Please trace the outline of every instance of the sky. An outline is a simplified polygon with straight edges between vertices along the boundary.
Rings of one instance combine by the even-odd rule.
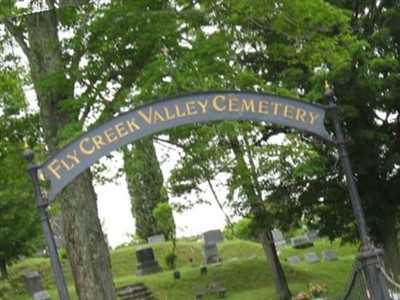
[[[119,245],[131,241],[131,236],[135,231],[135,222],[132,216],[131,210],[131,206],[126,184],[125,179],[121,177],[114,183],[110,183],[102,185],[98,183],[94,184],[98,197],[98,202],[99,218],[103,225],[103,230],[107,235],[111,247],[114,248]],[[207,184],[200,184],[200,188],[203,192],[197,195],[191,194],[187,197],[193,200],[199,197],[210,201],[212,205],[197,205],[193,208],[182,213],[173,212],[177,229],[177,237],[192,236],[210,230],[218,229],[222,230],[225,225],[225,216],[215,201],[210,189]],[[161,164],[164,180],[168,178],[170,171],[178,161],[179,157],[179,151],[170,146],[167,147],[157,143],[155,144],[157,155]],[[112,176],[115,172],[122,164],[121,156],[114,152],[115,157],[112,161],[108,160],[103,160],[108,168],[107,174]],[[226,192],[223,188],[214,186],[217,191],[219,200],[225,201]],[[183,197],[169,197],[170,202],[180,202],[185,201]],[[218,182],[224,181],[224,177],[218,176]],[[166,160],[164,154],[168,151],[168,160]],[[224,208],[224,212],[231,213],[228,208]]]

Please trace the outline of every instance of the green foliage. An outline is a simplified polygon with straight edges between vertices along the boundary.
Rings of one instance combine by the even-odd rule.
[[[11,285],[8,281],[0,281],[0,298],[3,300],[13,300],[15,299],[15,295],[13,289]]]
[[[254,223],[252,219],[248,218],[242,218],[242,219],[234,223],[233,222],[233,226],[225,227],[223,233],[224,237],[229,240],[235,239],[246,240],[252,240],[254,241],[259,239],[258,237],[257,230]]]
[[[167,204],[168,197],[163,187],[163,177],[154,147],[152,138],[146,138],[139,141],[134,144],[132,150],[124,149],[124,170],[125,172],[132,204],[132,213],[136,221],[136,234],[146,240],[150,236],[158,233],[162,233],[168,237],[171,229],[161,228],[157,225],[158,223],[153,215],[153,210],[161,203]]]
[[[67,259],[68,257],[68,255],[66,249],[62,248],[64,249],[60,249],[58,252],[59,255],[61,259]]]
[[[223,258],[222,266],[215,268],[208,268],[207,276],[200,276],[199,268],[202,264],[201,247],[199,243],[188,243],[178,242],[176,267],[181,271],[181,279],[178,283],[174,281],[163,257],[169,252],[170,243],[158,243],[153,246],[155,256],[166,271],[148,276],[136,276],[136,264],[135,251],[139,246],[133,246],[111,251],[111,257],[116,288],[142,281],[160,299],[171,299],[184,300],[193,297],[193,286],[215,281],[221,281],[228,291],[230,299],[240,300],[263,299],[275,299],[275,291],[271,277],[267,270],[262,248],[260,244],[248,241],[236,240],[218,244],[219,255]],[[280,248],[281,258],[285,272],[288,276],[289,283],[293,290],[293,295],[308,289],[311,283],[320,283],[326,284],[327,290],[326,297],[332,296],[340,292],[347,281],[352,268],[357,248],[351,245],[341,246],[340,241],[336,241],[332,244],[326,241],[320,241],[311,248],[300,250],[293,249],[289,246]],[[43,258],[38,259],[27,259],[18,263],[11,268],[10,273],[12,287],[15,292],[14,300],[29,300],[31,296],[27,294],[20,277],[25,272],[32,270],[39,270],[43,286],[49,291],[53,298],[57,298],[56,287],[52,275],[50,260]],[[302,263],[295,265],[284,262],[285,257],[293,255],[301,256],[307,252],[312,251],[318,254],[326,248],[335,250],[340,260],[333,262],[323,262],[316,264]],[[68,263],[63,261],[63,268],[71,294],[71,299],[78,299],[73,291],[73,281]],[[193,258],[194,268],[189,262],[189,258]]]
[[[176,264],[177,254],[176,256],[175,252],[171,252],[165,255],[165,261],[167,266],[171,269],[175,269],[176,268]]]
[[[40,223],[33,195],[31,182],[27,170],[27,163],[23,156],[24,146],[24,138],[27,138],[33,148],[35,146],[39,135],[37,116],[33,115],[21,114],[26,108],[26,101],[22,89],[23,81],[20,77],[19,69],[13,70],[1,67],[0,72],[0,161],[2,168],[0,179],[0,259],[9,264],[21,255],[30,255],[40,244],[41,239],[40,230]]]
[[[176,240],[176,227],[171,206],[167,203],[158,203],[154,209],[152,214],[157,223],[158,230],[163,233],[164,233],[167,238],[172,242],[172,254],[175,254]],[[175,261],[176,257],[169,257],[171,264]],[[168,253],[167,257],[171,255]]]

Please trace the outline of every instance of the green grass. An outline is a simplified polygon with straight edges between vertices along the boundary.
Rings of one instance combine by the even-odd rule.
[[[199,243],[181,242],[177,244],[177,267],[181,273],[181,280],[173,280],[172,272],[167,268],[163,257],[172,249],[169,243],[152,244],[155,256],[164,271],[160,273],[144,276],[136,276],[136,260],[135,251],[139,246],[125,247],[110,252],[115,286],[118,287],[139,282],[145,283],[160,300],[184,300],[193,298],[193,286],[215,281],[221,282],[227,289],[228,298],[240,300],[275,299],[275,291],[261,244],[247,241],[230,241],[218,244],[219,253],[223,261],[221,266],[209,265],[207,276],[201,276],[199,269],[202,260],[201,247]],[[310,248],[297,250],[288,246],[279,248],[281,262],[291,290],[293,294],[307,289],[309,283],[326,284],[328,289],[326,295],[332,295],[341,290],[348,279],[357,249],[353,246],[342,246],[337,242],[331,244],[326,241],[320,241]],[[10,267],[10,282],[16,292],[14,299],[19,300],[32,299],[26,294],[24,286],[20,277],[23,273],[35,270],[39,271],[44,288],[48,290],[54,299],[58,298],[49,261],[45,258],[32,258],[20,262]],[[295,265],[287,263],[284,258],[291,255],[299,255],[303,259],[304,253],[312,251],[322,257],[322,251],[329,248],[334,249],[339,257],[339,261],[313,263],[313,264],[302,262]],[[66,259],[62,260],[63,268],[72,299],[76,299],[71,271]],[[205,296],[205,300],[218,298],[211,296]],[[191,257],[193,261],[192,266],[189,261]]]

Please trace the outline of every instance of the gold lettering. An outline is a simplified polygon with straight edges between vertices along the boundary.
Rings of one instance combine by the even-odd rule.
[[[76,165],[72,163],[69,165],[63,160],[60,161],[61,163],[65,168],[65,170],[66,168],[68,172],[69,171]]]
[[[168,107],[165,106],[164,109],[165,115],[167,119],[167,120],[171,120],[176,118],[175,114],[173,114],[171,115],[169,110]]]
[[[94,145],[96,148],[98,150],[102,148],[102,146],[106,146],[106,142],[105,144],[102,137],[103,136],[97,135],[93,137],[92,136],[92,140],[94,144]]]
[[[133,117],[130,121],[126,121],[127,126],[128,124],[129,132],[132,132],[140,129],[140,126],[136,124],[135,120],[134,119]],[[150,124],[152,123],[147,123]]]
[[[285,105],[284,108],[284,115],[283,113],[284,118],[292,119],[294,118],[293,114],[294,110],[294,106],[289,105]]]
[[[238,99],[236,98],[229,98],[228,101],[228,111],[230,112],[234,111],[232,112],[238,112],[239,110],[238,103]]]
[[[213,100],[213,106],[214,110],[218,111],[219,112],[226,110],[226,105],[224,106],[220,106],[218,102],[221,101],[225,101],[225,96],[219,95],[217,96],[215,96]]]
[[[306,111],[304,109],[298,108],[296,114],[296,118],[295,116],[296,121],[302,120],[300,121],[305,122],[304,118],[306,115]]]
[[[208,104],[208,100],[204,100],[206,101],[197,101],[197,103],[201,108],[203,114],[204,112],[204,115],[207,111],[206,110]]]
[[[314,125],[315,121],[321,116],[319,114],[315,115],[314,114],[312,111],[309,111],[310,119],[310,125]]]
[[[192,115],[196,115],[198,113],[195,106],[195,102],[193,101],[189,101],[191,102],[186,102],[185,107],[186,105],[186,111],[189,116]]]
[[[93,147],[90,149],[84,147],[84,143],[89,142],[90,142],[89,138],[86,138],[82,139],[82,140],[79,145],[81,152],[86,155],[90,155],[94,153],[95,149],[95,147]]]
[[[175,111],[178,118],[180,118],[186,116],[186,113],[180,111],[180,109],[178,105],[176,103],[175,105]]]
[[[59,171],[61,167],[59,163],[60,163],[60,161],[56,159],[49,164],[47,168],[49,169],[49,170],[58,180],[62,178],[58,172]]]
[[[80,161],[77,156],[77,152],[75,148],[72,154],[69,154],[65,156],[70,159],[76,163],[77,164],[81,163],[80,162]]]
[[[275,107],[274,108],[274,113],[273,111],[274,116],[277,116],[279,111],[279,107],[282,107],[282,104],[280,103],[275,102],[271,102],[271,106]]]
[[[243,99],[242,104],[242,111],[247,111],[245,112],[251,111],[249,112],[255,113],[255,109],[254,100],[249,100]]]
[[[140,110],[139,109],[138,113],[147,124],[151,124],[151,122],[152,110],[153,110],[151,106],[149,109],[149,114],[147,115]]]
[[[268,104],[269,102],[264,100],[260,100],[262,101],[259,101],[258,108],[258,113],[262,114],[266,114],[267,116],[268,112]]]
[[[128,133],[125,128],[124,123],[120,122],[122,123],[119,123],[114,126],[116,130],[119,137],[122,137],[127,135]]]
[[[110,128],[106,130],[105,129],[104,134],[105,136],[109,144],[110,144],[116,141],[118,138],[115,134],[115,133],[112,128]]]
[[[153,118],[153,124],[155,124],[157,122],[164,122],[165,120],[161,114],[157,111],[154,111]]]

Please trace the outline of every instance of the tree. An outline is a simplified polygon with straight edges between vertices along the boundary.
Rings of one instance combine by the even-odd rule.
[[[146,241],[149,236],[159,233],[163,233],[167,237],[170,233],[170,228],[159,226],[160,222],[154,216],[153,211],[157,208],[159,204],[168,204],[168,199],[166,191],[163,187],[164,180],[153,144],[152,137],[139,140],[132,145],[133,150],[124,150],[124,169],[126,176],[128,186],[128,190],[130,194],[132,207],[132,214],[135,220],[136,228],[136,234]]]
[[[23,137],[15,132],[17,128],[22,129],[28,123],[23,120],[18,120],[6,121],[1,117],[2,138],[0,160],[2,167],[2,172],[0,180],[1,191],[0,192],[0,208],[2,212],[0,219],[0,267],[2,278],[8,278],[6,264],[11,262],[22,255],[30,255],[33,251],[37,250],[41,236],[40,232],[41,228],[38,216],[35,212],[35,202],[31,189],[31,184],[26,175],[26,164],[21,156],[21,150],[23,143]]]
[[[278,3],[271,1],[244,2],[222,1],[217,4],[213,3],[202,3],[201,8],[208,12],[209,22],[226,34],[225,43],[232,43],[227,48],[234,49],[234,53],[227,51],[231,56],[219,55],[220,60],[227,59],[232,67],[229,71],[236,76],[222,75],[222,82],[238,89],[263,90],[281,94],[307,98],[312,101],[318,101],[322,94],[323,80],[329,70],[339,70],[348,60],[351,55],[349,47],[361,45],[351,34],[348,17],[345,13],[321,1],[304,1],[300,3],[289,1]],[[256,173],[254,168],[246,171],[245,163],[233,174],[228,185],[242,191],[242,197],[234,206],[244,211],[249,210],[254,214],[268,207],[269,224],[264,228],[270,228],[274,221],[269,212],[270,204],[268,200],[275,189],[273,184],[284,183],[286,178],[279,171],[278,162],[274,161],[267,163],[269,157],[256,156],[258,162],[254,164],[261,167]],[[268,150],[257,150],[254,146],[258,144],[265,145],[268,138],[281,132],[289,133],[294,131],[271,126],[270,124],[263,124],[252,132],[259,140],[249,138],[250,134],[239,134],[248,145],[244,145],[249,153],[266,154]],[[297,220],[302,220],[305,211],[310,211],[310,206],[300,201],[291,201],[301,207]],[[301,134],[304,139],[317,143],[315,148],[322,153],[331,153],[315,139]],[[288,202],[293,199],[297,200],[299,194],[294,189],[284,195]],[[262,238],[266,245],[272,237],[267,230]],[[318,193],[312,193],[313,204],[319,201]],[[289,164],[291,168],[302,164],[302,155],[295,164]],[[237,151],[235,160],[243,162],[243,156]],[[297,191],[301,192],[308,186],[298,185]],[[290,147],[294,149],[298,144],[296,137]],[[263,173],[269,168],[272,172],[263,177]],[[282,153],[282,163],[285,163],[286,153]],[[280,151],[276,147],[272,147],[269,151]],[[274,250],[267,249],[273,258]],[[283,275],[276,268],[274,274]],[[246,155],[249,164],[251,155]],[[343,177],[338,175],[340,183]],[[241,178],[247,173],[246,179]],[[218,86],[218,80],[213,84]],[[299,150],[297,154],[304,155]],[[336,193],[338,197],[344,194]],[[281,218],[281,223],[286,221]],[[258,217],[258,221],[264,218]]]
[[[0,162],[1,166],[0,183],[0,263],[1,278],[6,280],[8,276],[7,269],[7,264],[11,263],[22,255],[29,255],[36,250],[40,243],[40,222],[37,214],[31,213],[35,211],[35,202],[31,189],[31,184],[29,178],[26,173],[27,164],[22,155],[23,150],[24,138],[29,136],[32,143],[36,143],[38,136],[38,120],[36,115],[20,115],[26,107],[25,98],[22,91],[22,78],[19,78],[18,72],[7,70],[0,70],[0,105],[1,109],[0,118]]]
[[[88,37],[88,72],[95,70],[96,78],[90,78],[91,82],[89,93],[97,93],[95,86],[99,85],[104,88],[100,96],[100,103],[104,108],[96,122],[103,121],[120,112],[144,103],[160,96],[151,92],[143,91],[143,85],[148,85],[151,78],[156,80],[153,84],[157,84],[165,75],[166,56],[165,49],[177,47],[181,31],[178,27],[175,11],[171,7],[168,1],[123,1],[118,4],[114,4],[104,11],[104,16],[92,23],[91,30]],[[132,206],[132,214],[136,222],[136,233],[144,239],[158,232],[152,212],[158,203],[168,202],[168,196],[163,186],[163,177],[151,136],[123,148],[124,171]],[[106,100],[108,94],[113,95],[113,101]],[[120,28],[128,28],[122,33]],[[113,86],[109,87],[111,81]]]
[[[348,10],[351,15],[351,28],[360,41],[360,46],[352,49],[352,57],[346,66],[331,74],[330,79],[334,86],[339,103],[339,107],[343,107],[341,114],[348,139],[349,151],[361,197],[366,212],[366,216],[371,236],[374,242],[383,247],[389,260],[387,265],[400,279],[400,267],[397,263],[400,258],[398,232],[399,207],[398,198],[400,194],[399,182],[400,176],[398,171],[400,143],[399,118],[400,106],[398,101],[400,94],[399,82],[400,78],[396,74],[400,72],[399,55],[400,35],[398,21],[400,15],[398,1],[348,1],[332,2],[332,4]]]
[[[157,221],[157,225],[160,231],[165,234],[168,239],[172,242],[172,248],[171,253],[167,254],[166,259],[167,264],[171,269],[175,269],[175,264],[176,256],[175,252],[176,246],[176,227],[171,206],[167,203],[158,203],[154,209],[152,213],[153,217]]]
[[[398,15],[398,10],[394,1],[328,1],[333,4],[327,9],[332,10],[331,16],[338,12],[333,5],[347,9],[342,15],[326,22],[336,21],[336,25],[330,29],[321,23],[312,25],[316,29],[309,30],[312,34],[302,33],[307,42],[288,64],[282,61],[276,66],[272,62],[281,54],[272,52],[263,58],[259,53],[252,54],[254,63],[246,59],[254,70],[259,70],[259,60],[268,62],[270,67],[282,86],[296,89],[307,98],[311,100],[321,98],[324,79],[328,79],[334,86],[354,172],[371,235],[373,241],[385,249],[389,259],[388,265],[395,274],[399,274],[398,264],[394,262],[399,260],[397,216],[398,204],[396,200],[398,196],[398,106],[396,100],[399,94],[397,74],[399,70],[398,57],[398,46],[399,36],[395,20]],[[279,167],[275,168],[276,174],[280,174],[279,187],[274,193],[276,208],[283,218],[281,223],[285,223],[290,212],[306,218],[308,225],[321,229],[329,238],[343,237],[347,240],[358,241],[356,226],[352,215],[342,171],[337,164],[338,157],[333,148],[316,143],[312,146],[290,138],[294,146],[304,148],[303,160],[295,159],[297,150],[289,152],[287,146],[276,147],[275,151],[288,154],[287,158],[279,160]],[[309,65],[312,61],[302,55],[307,53],[313,57],[317,57],[319,43],[315,44],[310,42],[320,34],[324,35],[320,41],[335,37],[338,41],[326,48],[327,57],[322,53],[320,59],[321,67]],[[290,18],[287,29],[299,30],[304,27],[294,18]],[[274,30],[282,41],[292,39],[291,31],[282,32]],[[292,14],[296,12],[295,5],[287,5]],[[261,31],[266,30],[260,23],[256,26]],[[262,75],[269,81],[271,72]],[[308,14],[303,13],[304,18],[312,20]],[[270,181],[264,180],[265,185],[272,186]],[[283,203],[287,206],[283,209],[277,208]],[[314,49],[314,53],[307,52],[307,48]],[[306,136],[306,140],[315,140]]]
[[[28,60],[31,77],[38,101],[40,120],[44,135],[44,140],[50,153],[57,151],[64,142],[66,138],[64,130],[79,126],[80,106],[74,105],[74,88],[76,77],[73,72],[69,72],[68,67],[76,68],[82,55],[78,48],[70,58],[63,51],[58,34],[59,26],[68,21],[75,22],[63,14],[69,11],[71,18],[78,18],[79,14],[74,7],[67,7],[56,11],[55,1],[47,1],[50,10],[29,14],[21,18],[3,19],[3,23],[23,51]],[[66,241],[68,256],[73,272],[77,292],[80,299],[115,299],[115,293],[112,279],[110,261],[107,246],[104,240],[97,211],[96,198],[92,183],[92,176],[90,171],[85,171],[66,188],[60,196],[64,232]],[[69,5],[68,2],[61,1],[59,6]],[[82,26],[86,24],[83,17]],[[72,135],[77,135],[76,130]],[[69,131],[69,139],[72,131]],[[82,31],[82,27],[77,29]]]

